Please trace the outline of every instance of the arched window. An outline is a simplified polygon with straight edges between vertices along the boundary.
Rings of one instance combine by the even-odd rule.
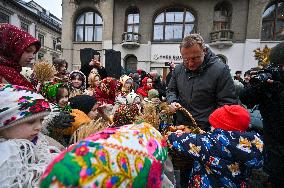
[[[284,31],[284,2],[283,0],[281,0],[276,1],[272,2],[274,3],[269,4],[265,10],[262,15],[262,25],[261,40],[268,41],[279,41],[284,39],[284,35],[283,37]]]
[[[213,31],[217,31],[230,29],[231,25],[232,8],[231,4],[225,1],[219,3],[215,6],[214,10],[213,27]]]
[[[129,9],[128,9],[126,14],[127,18],[126,23],[126,31],[129,32],[133,32],[138,33],[139,29],[139,21],[140,19],[139,14],[139,10],[136,8],[131,8]]]
[[[136,40],[136,41],[138,40],[138,36],[137,34],[139,31],[139,27],[140,17],[138,8],[134,7],[130,7],[126,12],[126,28],[127,36],[126,41],[131,41]]]
[[[137,70],[137,57],[133,55],[128,56],[125,60],[125,70],[128,72],[136,72]]]
[[[189,34],[194,32],[195,30],[195,22],[196,20],[194,16],[188,9],[184,8],[170,8],[172,9],[167,9],[165,10],[161,13],[157,15],[154,21],[153,36],[153,41],[181,41],[184,36],[189,35]]]
[[[94,12],[83,12],[77,19],[75,25],[75,41],[89,42],[96,41],[102,41],[102,26],[103,22],[101,17],[98,13]]]

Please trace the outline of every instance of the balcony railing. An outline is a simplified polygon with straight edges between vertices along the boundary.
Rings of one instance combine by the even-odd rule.
[[[131,32],[124,32],[122,35],[122,46],[128,48],[138,48],[140,45],[140,41],[141,35],[139,33]]]
[[[230,30],[218,30],[220,31],[215,31],[210,33],[211,41],[211,42],[222,41],[231,41],[233,40],[233,36],[234,32]]]
[[[230,30],[218,30],[220,31],[215,31],[210,33],[210,41],[211,41],[210,45],[213,46],[217,46],[219,48],[224,48],[229,47],[233,45],[233,38],[234,32]]]

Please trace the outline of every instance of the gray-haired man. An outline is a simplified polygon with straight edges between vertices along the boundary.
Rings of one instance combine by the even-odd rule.
[[[180,45],[180,52],[183,59],[183,63],[175,67],[167,91],[167,102],[176,110],[181,106],[187,109],[193,116],[202,129],[207,130],[211,127],[208,122],[209,115],[217,108],[226,104],[237,104],[238,102],[235,92],[235,88],[228,66],[220,61],[218,57],[208,48],[205,45],[203,38],[198,34],[191,34],[183,39]],[[177,124],[190,125],[191,122],[181,112],[177,111]]]

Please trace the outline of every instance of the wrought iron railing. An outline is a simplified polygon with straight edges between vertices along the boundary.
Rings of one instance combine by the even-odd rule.
[[[139,33],[131,32],[124,32],[122,35],[122,43],[129,42],[133,42],[140,43],[140,41],[141,35]]]

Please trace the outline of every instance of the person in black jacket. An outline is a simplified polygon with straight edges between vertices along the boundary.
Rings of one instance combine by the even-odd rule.
[[[238,100],[235,94],[235,87],[228,66],[220,61],[218,57],[208,48],[205,45],[203,38],[198,34],[192,34],[185,37],[180,45],[180,52],[183,59],[183,63],[175,67],[169,84],[167,90],[166,98],[168,103],[170,103],[173,109],[177,110],[181,107],[186,108],[193,116],[200,127],[206,131],[210,129],[210,125],[208,122],[209,115],[216,109],[226,104],[237,104]],[[177,124],[190,125],[191,123],[189,119],[181,112],[177,111]]]
[[[241,102],[249,107],[259,104],[259,109],[263,119],[264,153],[265,151],[264,170],[269,176],[270,182],[273,188],[276,187],[284,187],[284,137],[284,80],[284,41],[274,47],[271,51],[269,56],[270,60],[270,68],[268,68],[259,72],[251,78],[250,83],[245,89],[241,92],[240,97]]]
[[[85,64],[81,67],[80,71],[83,72],[86,77],[88,77],[91,71],[91,70],[95,68],[96,69],[98,74],[100,75],[101,79],[103,79],[109,76],[108,75],[108,74],[105,68],[101,65],[100,61],[96,59],[92,59],[89,64]],[[87,82],[87,86],[88,88],[88,84]]]
[[[167,74],[166,79],[166,87],[167,87],[169,83],[172,76],[172,73],[175,67],[175,65],[172,61],[170,64],[169,70],[171,71]]]
[[[157,90],[159,94],[159,98],[162,102],[164,96],[165,98],[166,96],[166,88],[165,84],[161,81],[161,76],[157,74],[159,73],[153,71],[149,73],[149,74],[153,81],[153,88]]]

